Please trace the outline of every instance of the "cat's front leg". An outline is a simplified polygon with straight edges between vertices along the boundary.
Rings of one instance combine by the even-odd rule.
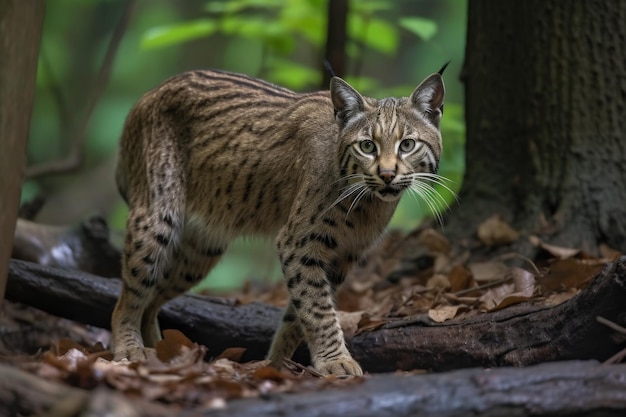
[[[292,233],[287,229],[279,237],[278,245],[282,266],[296,319],[311,353],[311,361],[315,369],[322,374],[345,375],[363,375],[361,367],[351,356],[345,344],[344,338],[333,303],[333,284],[328,277],[334,276],[337,265],[336,242],[334,236],[317,233],[311,233],[303,235]],[[285,336],[282,327],[277,333],[269,356],[273,361],[278,360],[274,356],[283,350],[281,346],[289,340],[280,340]],[[299,230],[296,226],[292,230]]]

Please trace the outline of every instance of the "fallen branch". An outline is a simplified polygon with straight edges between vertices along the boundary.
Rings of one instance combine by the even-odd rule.
[[[590,359],[605,360],[623,348],[623,341],[615,339],[613,330],[596,322],[596,317],[600,316],[624,326],[624,300],[626,296],[626,258],[608,264],[589,286],[577,296],[558,306],[549,308],[526,303],[470,318],[429,325],[427,320],[413,320],[402,328],[394,321],[390,327],[358,334],[349,341],[356,358],[368,372],[383,372],[420,369],[447,370],[470,367],[522,366],[557,360]],[[162,328],[177,328],[194,341],[207,346],[210,354],[216,355],[228,347],[246,347],[245,359],[260,359],[266,354],[274,331],[280,319],[280,309],[258,303],[239,305],[221,299],[187,295],[172,301],[165,306],[160,316]],[[13,260],[10,265],[7,299],[30,305],[56,315],[101,327],[108,327],[120,285],[117,279],[106,279],[76,271],[64,270]]]
[[[121,251],[111,243],[109,230],[105,219],[98,215],[94,215],[77,225],[65,226],[52,226],[18,218],[15,228],[11,257],[22,260],[55,267],[76,269],[105,277],[119,277],[121,272]]]
[[[406,416],[487,416],[491,417],[526,416],[623,416],[626,409],[626,365],[603,366],[593,362],[553,362],[525,368],[468,369],[440,374],[416,375],[385,374],[369,377],[362,383],[318,391],[274,395],[259,399],[247,399],[232,401],[223,409],[214,410],[198,409],[177,410],[138,399],[131,401],[124,396],[106,389],[90,392],[47,381],[6,365],[0,365],[0,415],[40,415],[44,412],[59,417],[79,415],[177,416],[248,416],[261,417],[295,415],[299,417],[341,415],[358,415],[363,417]]]

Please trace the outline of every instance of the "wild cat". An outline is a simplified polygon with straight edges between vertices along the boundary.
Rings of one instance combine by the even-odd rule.
[[[216,71],[194,71],[175,76],[142,97],[129,114],[124,127],[116,176],[119,189],[130,207],[123,260],[123,288],[112,317],[113,340],[115,359],[145,360],[147,347],[154,347],[161,337],[156,314],[165,302],[185,292],[208,274],[234,238],[246,234],[273,236],[291,299],[268,354],[273,364],[279,366],[284,358],[290,358],[302,340],[308,344],[314,369],[324,374],[362,375],[362,370],[346,347],[333,304],[333,294],[352,266],[383,233],[404,191],[433,187],[442,150],[442,140],[439,127],[445,92],[442,74],[444,68],[426,78],[408,97],[377,100],[363,96],[342,79],[333,77],[328,91],[300,94],[245,75]]]

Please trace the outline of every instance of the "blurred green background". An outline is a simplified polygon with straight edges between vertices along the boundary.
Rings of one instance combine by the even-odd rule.
[[[139,0],[117,51],[107,84],[98,83],[97,78],[114,30],[119,23],[128,0],[53,0],[47,4],[28,154],[29,167],[66,157],[89,112],[89,103],[97,89],[105,88],[90,117],[84,141],[84,160],[78,168],[66,173],[42,175],[25,181],[22,198],[25,202],[36,196],[44,196],[46,203],[36,220],[50,224],[73,224],[94,213],[104,214],[114,231],[125,228],[126,207],[118,195],[113,178],[118,141],[126,114],[141,95],[172,75],[190,69],[217,68],[250,74],[301,92],[320,89],[327,20],[327,0]],[[466,25],[466,0],[351,0],[349,4],[346,80],[363,94],[378,98],[389,96],[408,96],[423,78],[436,71],[447,61],[451,62],[445,74],[447,93],[442,129],[444,149],[440,173],[450,179],[453,191],[459,189],[464,167],[464,133],[462,84],[458,80],[463,60]],[[249,279],[271,280],[280,277],[280,272],[271,240],[246,239],[232,245],[227,255],[200,288],[226,289],[235,287]],[[390,227],[410,230],[432,214],[427,205],[405,195]],[[454,200],[446,190],[440,190],[446,201]],[[443,202],[437,209],[445,209]]]

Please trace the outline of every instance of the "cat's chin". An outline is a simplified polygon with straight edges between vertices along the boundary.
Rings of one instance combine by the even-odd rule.
[[[381,200],[387,202],[392,202],[396,201],[400,199],[403,193],[403,189],[397,189],[388,187],[381,190],[377,190],[373,193]]]

